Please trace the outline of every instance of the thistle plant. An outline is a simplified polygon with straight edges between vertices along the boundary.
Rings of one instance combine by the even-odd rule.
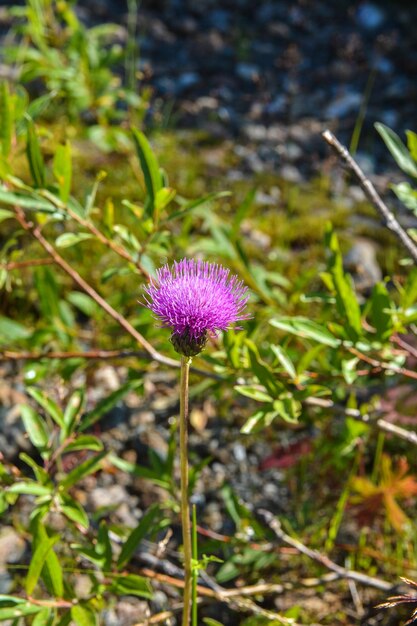
[[[157,281],[152,280],[146,290],[146,304],[161,322],[163,327],[172,328],[171,341],[177,353],[181,355],[180,408],[179,430],[181,479],[180,485],[181,518],[184,558],[184,602],[182,626],[189,626],[192,600],[192,547],[188,490],[189,480],[188,457],[188,401],[189,371],[192,359],[203,350],[210,335],[214,335],[221,330],[225,331],[238,321],[246,319],[250,316],[244,312],[248,298],[248,291],[243,282],[220,265],[189,259],[183,259],[172,266],[166,265],[157,271]]]

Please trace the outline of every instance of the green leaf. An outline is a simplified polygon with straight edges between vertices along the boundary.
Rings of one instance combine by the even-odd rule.
[[[7,158],[9,155],[11,147],[13,131],[13,107],[10,95],[8,83],[3,80],[0,86],[0,143],[2,155]]]
[[[371,325],[376,329],[376,339],[379,341],[386,341],[390,336],[394,327],[393,318],[390,312],[393,312],[393,305],[386,287],[383,283],[377,283],[373,289],[370,301],[370,309],[369,313]]]
[[[41,496],[51,495],[53,491],[53,487],[49,487],[30,481],[19,481],[7,488],[8,492],[18,494]]]
[[[0,608],[0,621],[4,621],[10,619],[15,620],[22,617],[35,614],[42,610],[42,607],[26,602],[23,604],[19,604],[18,606],[5,608]]]
[[[147,193],[148,207],[149,205],[148,217],[153,214],[155,207],[155,202],[158,191],[163,187],[161,178],[159,165],[150,145],[144,134],[136,129],[132,129],[136,149],[140,162],[144,177],[145,185]]]
[[[31,626],[51,626],[54,616],[52,608],[41,608],[41,609],[32,622]]]
[[[30,467],[33,471],[38,482],[45,486],[50,480],[48,472],[42,467],[36,463],[34,459],[33,459],[28,455],[23,452],[19,454],[19,458]]]
[[[120,458],[113,454],[110,454],[109,461],[116,467],[122,471],[130,473],[135,476],[152,481],[153,483],[162,487],[168,490],[170,489],[172,482],[170,476],[162,474],[158,471],[132,463]]]
[[[89,527],[89,520],[86,512],[82,506],[70,496],[66,494],[60,494],[61,505],[60,507],[63,514],[71,520],[78,524],[87,530]]]
[[[62,432],[61,437],[61,442],[68,436],[72,434],[80,418],[80,415],[85,405],[85,388],[81,388],[74,391],[74,392],[70,397],[68,401],[64,412],[63,419],[65,427]]]
[[[111,570],[112,564],[112,545],[109,536],[109,530],[107,527],[107,520],[102,520],[100,524],[98,533],[97,540],[95,547],[96,554],[101,558],[101,566],[102,570],[107,571]]]
[[[63,596],[64,589],[62,568],[59,560],[54,551],[51,549],[47,551],[41,573],[42,579],[50,594],[59,598]],[[33,548],[35,555],[40,545],[45,545],[50,539],[44,527],[40,514],[31,520],[31,526],[33,529],[33,535],[34,539]],[[58,541],[60,536],[55,536]]]
[[[18,322],[6,317],[0,316],[0,341],[7,341],[8,343],[21,340],[26,339],[31,336],[31,331]]]
[[[235,385],[234,388],[237,392],[244,396],[255,400],[259,402],[273,402],[273,397],[257,387],[248,385]]]
[[[93,235],[89,233],[64,233],[56,239],[55,243],[58,248],[67,248],[75,245],[82,242],[93,238]]]
[[[276,345],[271,345],[271,349],[279,361],[282,366],[288,374],[291,379],[293,380],[297,378],[297,374],[294,365],[291,360],[286,350],[280,346]]]
[[[279,329],[301,337],[311,339],[317,341],[322,344],[335,348],[341,345],[341,341],[328,331],[328,329],[323,326],[304,317],[299,316],[291,317],[284,317],[284,316],[277,319],[272,319],[269,323],[273,326]]]
[[[0,202],[9,205],[17,205],[23,208],[39,212],[56,213],[57,211],[56,207],[52,204],[42,199],[34,198],[26,194],[20,194],[11,192],[5,186],[0,186]]]
[[[124,543],[119,557],[117,563],[118,568],[123,568],[129,561],[133,555],[137,547],[153,525],[159,514],[159,506],[155,504],[148,509],[139,522],[137,527],[132,531]]]
[[[69,292],[66,297],[69,302],[87,316],[90,317],[96,318],[100,315],[102,310],[100,306],[87,294],[81,292],[75,291]]]
[[[411,130],[407,130],[406,132],[407,140],[407,146],[411,156],[413,160],[417,162],[417,134]]]
[[[326,233],[326,245],[329,249],[331,254],[328,261],[328,265],[331,276],[336,297],[336,306],[340,315],[343,320],[345,329],[348,336],[354,341],[358,339],[362,333],[361,313],[350,275],[345,274],[343,267],[343,261],[336,234],[329,228]]]
[[[104,415],[108,413],[128,392],[133,390],[136,391],[139,387],[143,386],[143,380],[134,380],[128,382],[105,398],[98,402],[94,409],[84,415],[81,424],[81,430],[84,431],[99,420]]]
[[[45,187],[46,177],[45,165],[43,159],[37,134],[33,122],[29,121],[27,129],[27,146],[26,151],[30,170],[35,186],[39,188]]]
[[[382,123],[375,123],[375,127],[400,168],[407,174],[412,177],[417,178],[417,165],[404,144],[396,133]]]
[[[66,203],[69,197],[71,188],[72,168],[71,147],[69,143],[57,146],[53,164],[53,173],[58,183],[59,191],[59,198]]]
[[[0,223],[10,218],[14,218],[15,216],[15,215],[12,211],[5,209],[0,209]]]
[[[81,604],[75,604],[71,609],[71,616],[73,620],[77,626],[96,626],[97,622],[97,617],[95,613],[89,608],[85,605]]]
[[[122,595],[132,595],[150,599],[152,598],[153,594],[152,588],[148,580],[144,577],[132,574],[124,575],[120,574],[114,578],[111,585],[111,589],[114,593]]]
[[[203,621],[206,626],[224,626],[220,622],[214,619],[210,618],[203,618]]]
[[[176,190],[168,187],[163,187],[157,191],[155,198],[155,210],[158,214],[170,204],[174,198],[176,194]]]
[[[40,415],[31,407],[28,405],[19,405],[20,413],[27,433],[33,445],[42,451],[46,449],[49,441],[49,434],[44,421]]]
[[[65,427],[64,421],[64,417],[63,413],[56,403],[50,398],[49,398],[45,392],[33,387],[26,389],[29,394],[44,410],[55,422],[61,429]]]
[[[401,182],[401,183],[393,185],[391,187],[398,198],[404,205],[416,215],[417,215],[417,191],[407,182]]]
[[[69,473],[60,483],[60,488],[67,490],[83,478],[101,469],[102,462],[108,453],[104,451],[82,463]]]
[[[356,380],[357,376],[356,366],[359,360],[356,356],[354,358],[342,360],[342,373],[345,380],[348,385],[352,384]]]
[[[256,412],[250,417],[248,419],[242,427],[240,432],[243,434],[248,434],[255,433],[259,432],[269,425],[278,415],[275,411],[267,410],[262,409]]]
[[[103,444],[101,440],[96,437],[92,435],[80,435],[76,440],[71,442],[64,448],[63,452],[66,453],[82,450],[86,450],[99,451],[103,449]]]
[[[59,540],[59,534],[51,537],[46,537],[41,541],[39,543],[32,557],[26,579],[25,589],[28,596],[31,596],[36,586],[47,558],[49,552],[52,548]]]

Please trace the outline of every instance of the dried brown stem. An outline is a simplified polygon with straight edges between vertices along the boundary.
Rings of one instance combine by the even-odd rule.
[[[350,154],[346,147],[342,145],[330,130],[325,130],[322,134],[323,138],[331,147],[338,156],[355,176],[364,192],[366,196],[376,209],[382,218],[387,228],[393,232],[407,250],[416,265],[417,263],[417,249],[412,240],[380,197],[372,183],[366,176]]]
[[[396,366],[389,363],[385,363],[364,354],[355,348],[353,347],[348,347],[347,350],[361,360],[371,365],[375,368],[390,371],[404,376],[410,378],[417,379],[417,372],[406,368]]]
[[[0,266],[0,268],[5,270],[10,271],[18,269],[23,269],[29,267],[41,266],[48,265],[54,265],[54,259],[34,259],[30,260],[11,262],[6,263]]]
[[[325,555],[304,545],[303,543],[287,534],[282,528],[278,519],[270,512],[264,509],[259,509],[256,512],[259,517],[272,531],[277,539],[297,549],[298,552],[319,563],[329,570],[336,573],[339,577],[348,580],[352,580],[359,583],[376,588],[383,591],[389,591],[393,589],[394,585],[384,580],[380,579],[340,566]]]
[[[49,242],[45,238],[41,232],[40,228],[32,223],[27,221],[23,210],[19,207],[15,207],[15,212],[16,218],[22,227],[35,238],[51,257],[58,266],[65,271],[80,288],[84,291],[104,310],[125,330],[131,335],[153,360],[171,367],[179,368],[179,361],[166,357],[158,352],[153,347],[130,323],[126,318],[119,313],[101,296],[81,277],[79,273],[70,266],[57,252]]]

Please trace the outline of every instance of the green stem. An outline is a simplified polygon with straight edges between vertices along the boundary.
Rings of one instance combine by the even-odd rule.
[[[182,620],[182,626],[189,626],[190,622],[191,595],[192,589],[192,550],[190,518],[188,495],[189,474],[188,465],[188,397],[189,371],[192,358],[181,356],[181,363],[180,405],[180,458],[181,480],[180,490],[181,494],[181,518],[183,539],[184,569],[185,573],[183,599],[184,604]]]
[[[198,569],[197,562],[198,564],[198,555],[197,532],[197,523],[196,508],[195,503],[192,508],[192,554],[194,562],[194,566],[192,572],[192,599],[191,620],[192,626],[198,626],[197,598]]]

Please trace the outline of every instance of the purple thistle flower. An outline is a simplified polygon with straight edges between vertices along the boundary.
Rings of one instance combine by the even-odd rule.
[[[186,356],[194,356],[203,350],[210,333],[214,334],[220,330],[226,330],[236,321],[251,317],[243,312],[249,296],[247,288],[236,276],[230,276],[230,271],[217,264],[189,259],[184,259],[169,266],[168,264],[157,270],[157,281],[152,280],[146,289],[146,305],[162,322],[162,326],[172,328],[171,340],[177,352]]]

